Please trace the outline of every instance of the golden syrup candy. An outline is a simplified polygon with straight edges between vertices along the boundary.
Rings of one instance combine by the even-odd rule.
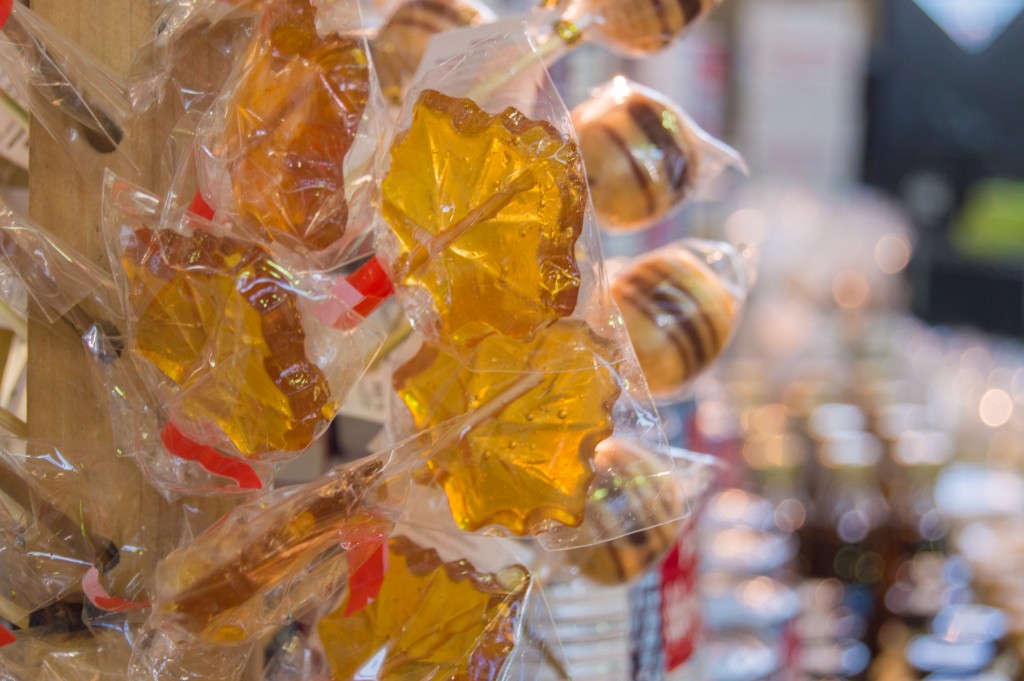
[[[662,218],[685,199],[693,187],[700,158],[695,138],[683,122],[683,118],[669,103],[634,90],[620,96],[615,86],[602,91],[601,101],[590,100],[573,110],[573,118],[585,164],[595,210],[602,227],[613,230],[629,230],[643,228]]]
[[[585,521],[596,536],[616,537],[608,541],[567,552],[566,557],[587,577],[599,583],[610,585],[630,581],[661,560],[676,540],[686,508],[682,485],[674,475],[665,475],[665,467],[651,453],[638,443],[612,438],[599,444],[594,463],[598,472],[591,489],[591,498],[601,497],[601,504],[594,504]]]
[[[298,451],[306,448],[338,409],[323,372],[306,357],[302,316],[288,274],[269,259],[263,250],[230,238],[222,238],[198,230],[187,236],[165,230],[154,232],[146,228],[137,228],[121,256],[129,287],[129,305],[136,318],[131,352],[153,364],[178,386],[178,394],[184,395],[183,414],[195,423],[214,422],[244,456],[256,457],[272,451]]]
[[[393,103],[399,104],[409,82],[417,70],[429,42],[434,35],[445,31],[480,24],[490,16],[489,12],[466,0],[409,0],[398,7],[379,31],[372,44],[374,63],[383,94]]]
[[[572,2],[563,20],[582,23],[586,19],[586,34],[615,52],[632,57],[641,57],[662,50],[683,35],[695,22],[708,14],[722,0],[577,0]]]
[[[423,548],[401,535],[388,542],[388,566],[377,598],[362,610],[345,617],[345,605],[319,621],[318,627],[334,680],[343,681],[360,678],[389,681],[495,681],[516,644],[524,600],[530,583],[530,575],[522,566],[509,567],[498,574],[478,572],[467,560],[443,562],[434,550]]]
[[[391,148],[391,167],[382,184],[382,212],[398,242],[399,253],[394,266],[397,284],[421,288],[430,294],[445,337],[456,342],[470,342],[494,331],[518,339],[530,338],[536,330],[574,312],[581,280],[573,249],[582,231],[587,192],[577,145],[546,122],[530,120],[512,107],[495,116],[484,112],[471,100],[452,98],[427,89],[414,105],[411,127]]]
[[[262,21],[230,86],[232,90],[214,154],[228,161],[234,213],[239,215],[243,226],[266,238],[313,251],[323,250],[338,241],[346,232],[349,208],[345,199],[344,163],[369,100],[370,78],[367,54],[358,40],[333,34],[318,36],[315,25],[316,11],[309,0],[278,0],[265,6]]]
[[[455,520],[461,528],[472,531],[498,523],[518,535],[541,532],[551,521],[573,527],[582,521],[587,492],[593,477],[592,461],[596,445],[613,431],[612,407],[620,393],[618,378],[605,359],[610,348],[583,323],[564,320],[550,327],[527,343],[496,335],[489,336],[457,357],[433,344],[425,344],[419,353],[395,371],[393,382],[398,393],[410,411],[418,431],[457,417],[466,417],[459,441],[441,445],[426,462],[432,479],[443,486]]]
[[[739,308],[737,299],[724,284],[721,277],[703,262],[684,249],[670,246],[636,259],[615,275],[611,285],[611,293],[622,313],[627,331],[652,395],[659,397],[669,397],[677,393],[695,376],[716,359],[730,338]]]
[[[380,480],[381,466],[375,461],[344,469],[336,469],[277,503],[259,509],[255,517],[251,508],[239,507],[199,537],[194,543],[174,552],[162,563],[157,574],[157,596],[154,610],[183,629],[211,641],[245,640],[259,634],[280,604],[263,596],[295,579],[313,580],[306,572],[311,564],[330,552],[363,553],[363,546],[378,546],[394,526],[373,503],[373,484]],[[289,588],[289,597],[300,598],[302,588]]]

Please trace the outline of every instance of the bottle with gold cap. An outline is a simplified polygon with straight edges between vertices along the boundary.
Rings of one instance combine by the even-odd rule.
[[[671,45],[720,4],[721,0],[673,0],[666,2],[654,0],[549,0],[544,0],[541,7],[559,10],[560,18],[554,28],[555,33],[569,45],[584,39],[592,40],[623,56],[634,58],[650,55]]]
[[[953,458],[953,442],[949,434],[936,430],[907,430],[895,438],[890,449],[891,465],[893,473],[887,480],[887,494],[892,510],[890,525],[893,530],[894,552],[907,558],[922,550],[937,551],[942,550],[947,532],[947,523],[935,506],[934,493],[935,483],[941,467]]]
[[[810,563],[812,576],[837,578],[846,585],[858,610],[866,616],[869,623],[866,642],[873,646],[882,605],[885,558],[888,553],[887,523],[889,516],[889,507],[877,478],[877,465],[881,457],[881,445],[875,437],[863,431],[835,431],[821,438],[817,459],[821,470],[821,479],[815,491],[815,513],[806,533],[807,543],[813,546]]]

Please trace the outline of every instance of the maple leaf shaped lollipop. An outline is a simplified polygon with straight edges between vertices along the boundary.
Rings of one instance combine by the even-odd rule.
[[[222,121],[215,129],[210,147],[216,156],[227,160],[234,211],[240,215],[243,225],[264,238],[280,241],[304,251],[320,251],[340,240],[347,230],[349,214],[345,191],[344,165],[370,97],[370,68],[363,44],[356,39],[332,33],[322,37],[316,30],[317,10],[310,0],[280,0],[265,4],[261,25],[236,71]]]
[[[434,453],[427,463],[430,474],[444,489],[456,523],[470,531],[498,523],[519,535],[543,531],[550,521],[576,527],[582,520],[587,492],[594,475],[592,461],[597,444],[613,433],[612,408],[620,393],[617,373],[605,358],[610,355],[608,343],[594,334],[585,323],[565,320],[550,327],[527,343],[496,335],[488,336],[460,357],[428,342],[414,357],[394,372],[394,385],[420,431],[455,417],[464,417],[466,423],[459,441]]]
[[[574,312],[579,291],[580,275],[573,250],[582,231],[587,192],[578,145],[547,122],[530,120],[511,106],[496,116],[482,111],[471,99],[450,97],[433,90],[424,90],[414,105],[409,129],[391,148],[391,167],[382,183],[382,213],[398,242],[398,252],[392,264],[396,283],[425,290],[429,294],[444,336],[458,343],[472,342],[494,331],[517,339],[529,338],[536,330]]]
[[[389,564],[376,600],[364,609],[347,616],[344,606],[319,621],[318,628],[335,679],[369,678],[363,668],[374,664],[372,678],[380,681],[492,681],[498,678],[515,644],[524,602],[531,578],[522,566],[509,567],[496,574],[477,571],[467,560],[443,562],[435,550],[423,548],[404,536],[390,539],[388,550]]]
[[[305,449],[335,412],[338,405],[322,370],[306,356],[304,331],[298,297],[290,275],[257,246],[196,230],[189,235],[141,227],[134,229],[120,256],[128,284],[128,305],[134,316],[131,353],[151,363],[177,385],[182,413],[191,422],[216,424],[242,455],[254,457],[277,450],[294,451]]]
[[[160,565],[155,578],[154,626],[184,631],[211,641],[238,642],[258,637],[288,614],[288,605],[299,611],[303,605],[320,599],[324,582],[332,584],[339,569],[351,576],[385,540],[394,526],[385,508],[387,501],[384,483],[388,474],[378,458],[357,465],[334,469],[306,485],[281,488],[233,509],[192,543],[171,553]]]

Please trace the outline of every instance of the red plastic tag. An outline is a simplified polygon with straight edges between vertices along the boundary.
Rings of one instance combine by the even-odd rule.
[[[213,220],[216,211],[206,202],[201,193],[197,190],[195,195],[188,208],[188,211],[198,216],[207,220]]]
[[[671,671],[681,666],[690,659],[695,651],[701,629],[700,600],[697,586],[698,564],[695,525],[692,517],[685,520],[683,529],[675,546],[663,562],[661,572],[661,598],[662,636],[664,645],[666,670]]]
[[[374,256],[355,272],[348,277],[349,283],[364,295],[364,300],[353,309],[353,310],[365,318],[394,292],[393,285],[381,262]]]
[[[148,608],[150,604],[146,602],[135,602],[111,595],[104,589],[99,580],[99,573],[96,567],[91,567],[83,577],[82,582],[83,591],[92,604],[105,611],[119,613]]]
[[[173,423],[168,422],[161,431],[160,436],[165,448],[173,455],[183,459],[197,462],[206,470],[215,475],[233,480],[243,489],[262,489],[262,484],[256,472],[246,463],[227,456],[210,447],[193,441],[179,431]]]
[[[324,324],[340,330],[349,330],[356,327],[362,319],[368,316],[392,295],[394,289],[390,278],[377,258],[373,256],[357,270],[346,277],[338,280],[332,292],[332,297],[318,308],[317,316]],[[354,316],[349,311],[356,312]]]
[[[16,638],[13,633],[12,633],[2,626],[0,626],[0,648],[15,642]]]
[[[13,10],[14,0],[0,0],[0,30],[2,30],[9,18]]]
[[[350,616],[360,611],[376,599],[381,589],[387,567],[388,557],[386,541],[377,546],[376,550],[362,563],[350,577],[348,585],[349,594],[344,616]]]

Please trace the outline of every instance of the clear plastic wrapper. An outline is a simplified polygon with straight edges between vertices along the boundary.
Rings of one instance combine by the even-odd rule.
[[[246,495],[272,484],[278,468],[272,461],[242,460],[226,455],[212,447],[201,445],[188,438],[175,428],[168,428],[168,414],[140,374],[129,355],[118,362],[92,364],[97,383],[106,389],[105,397],[110,410],[117,455],[134,457],[151,484],[167,497],[195,494],[202,495]],[[95,334],[86,339],[90,354],[95,356],[96,350],[123,342]]]
[[[417,70],[431,38],[445,31],[488,22],[494,19],[493,13],[484,5],[474,0],[411,0],[399,4],[394,8],[387,20],[379,29],[371,44],[375,66],[383,95],[391,104],[401,104],[405,91]]]
[[[46,629],[37,632],[21,633],[15,643],[0,649],[0,678],[21,681],[122,681],[126,678],[127,664],[131,649],[129,643],[117,632],[104,631],[96,633],[85,631],[62,633]]]
[[[500,679],[565,679],[565,665],[547,610],[529,571],[510,557],[493,538],[443,535],[399,527],[382,549],[379,592],[373,601],[353,607],[350,599],[344,598],[336,609],[317,620],[316,633],[334,681],[362,679],[376,681],[462,679],[493,681]]]
[[[64,485],[84,482],[86,476],[67,463],[57,464],[62,458],[61,451],[35,444],[31,455],[23,440],[0,437],[0,617],[23,629],[36,625],[42,610],[70,592],[77,591],[85,572],[96,564],[105,570],[116,562],[117,548],[108,540],[92,533],[84,518],[75,513],[74,504],[61,504],[59,491]]]
[[[35,122],[43,126],[65,150],[68,158],[78,163],[84,172],[95,172],[95,167],[84,165],[86,160],[116,152],[125,135],[125,126],[131,111],[125,85],[99,62],[80,49],[32,11],[15,1],[8,17],[0,16],[0,61],[22,100],[28,103]]]
[[[681,0],[665,3],[655,0],[545,0],[541,6],[557,9],[561,18],[553,29],[558,37],[570,46],[582,39],[594,41],[624,57],[637,58],[655,53],[671,45],[719,4],[722,0]]]
[[[170,95],[185,112],[201,114],[209,109],[223,90],[238,54],[252,38],[257,22],[257,14],[240,2],[199,0],[168,0],[151,30],[149,38],[137,51],[129,71],[128,92],[133,106],[138,110],[144,110],[160,102]]]
[[[680,106],[653,90],[618,76],[595,90],[587,100],[573,109],[572,115],[599,224],[610,231],[629,231],[648,227],[667,217],[682,206],[688,198],[698,194],[725,169],[731,166],[746,170],[738,153],[699,128]]]
[[[618,305],[635,352],[653,396],[663,400],[678,398],[693,379],[713,362],[725,348],[738,324],[752,276],[750,252],[743,253],[728,243],[686,238],[636,257],[616,272],[611,283],[611,294]]]
[[[26,294],[36,303],[35,309],[48,322],[66,321],[79,335],[85,335],[95,327],[111,337],[118,337],[123,324],[111,278],[95,265],[76,253],[51,234],[27,218],[0,205],[0,271],[3,275],[3,298],[13,301]]]
[[[173,545],[188,541],[213,521],[208,509],[185,502],[172,507],[147,504],[153,516],[127,521],[119,515],[139,500],[109,482],[125,470],[109,450],[91,451],[84,445],[74,450],[11,438],[0,440],[0,490],[5,504],[0,516],[12,517],[15,524],[2,530],[14,538],[0,550],[2,616],[22,628],[45,626],[71,632],[87,626],[93,631],[110,630],[128,636],[141,619],[141,611],[148,606],[148,581],[155,567]],[[85,605],[65,605],[57,599],[82,600]]]
[[[157,198],[111,175],[107,181],[103,220],[109,253],[128,310],[125,347],[143,382],[167,416],[159,433],[164,446],[180,458],[208,462],[218,460],[224,466],[282,460],[298,455],[325,431],[344,397],[372,359],[384,335],[371,324],[352,324],[345,280],[333,275],[299,274],[271,256],[262,245],[226,235],[214,224],[188,212],[177,213],[175,222],[167,222]]]
[[[594,469],[596,445],[613,434],[661,443],[664,436],[631,350],[606,292],[600,243],[589,211],[582,163],[569,118],[524,30],[494,36],[429,72],[412,88],[383,172],[381,210],[387,229],[382,230],[379,252],[409,319],[425,340],[418,352],[395,371],[394,385],[412,420],[397,429],[421,430],[450,419],[466,418],[459,441],[434,454],[420,480],[444,488],[457,525],[468,531],[500,526],[517,535],[546,534],[549,546],[592,543],[609,537],[552,530],[580,526]],[[510,65],[515,77],[503,81],[499,65]]]
[[[182,158],[173,183],[173,194],[183,207],[194,202],[239,234],[276,244],[303,257],[306,268],[326,270],[359,256],[370,235],[375,188],[372,163],[384,121],[384,110],[356,4],[326,0],[279,0],[272,2],[233,3],[253,17],[252,38],[236,52],[232,70],[210,110],[198,118],[193,150]],[[216,8],[222,3],[198,2],[189,6],[193,17]]]

